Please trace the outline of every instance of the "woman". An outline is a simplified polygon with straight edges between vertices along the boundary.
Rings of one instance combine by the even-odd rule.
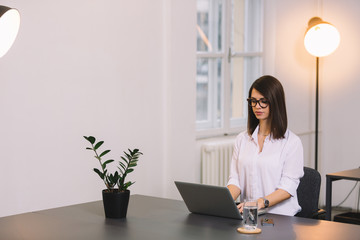
[[[241,133],[237,136],[234,148],[229,179],[227,186],[234,200],[241,194],[242,199],[257,199],[258,203],[258,208],[269,208],[267,212],[285,215],[294,215],[301,210],[297,198],[297,189],[300,179],[303,175],[303,149],[301,141],[294,133],[287,129],[287,118],[284,91],[280,82],[275,78],[271,76],[263,76],[256,80],[252,85],[249,91],[248,105],[248,122],[247,131]],[[242,213],[243,204],[238,204],[239,209]]]

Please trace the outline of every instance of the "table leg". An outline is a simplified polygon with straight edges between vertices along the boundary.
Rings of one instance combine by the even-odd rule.
[[[327,176],[326,177],[326,220],[332,221],[331,220],[331,213],[332,195],[332,181],[331,177]]]

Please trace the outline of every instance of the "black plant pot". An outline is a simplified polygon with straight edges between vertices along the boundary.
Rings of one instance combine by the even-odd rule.
[[[106,218],[126,218],[128,206],[129,199],[130,195],[130,191],[128,190],[127,190],[123,192],[108,192],[107,190],[103,190],[102,192],[104,209]]]

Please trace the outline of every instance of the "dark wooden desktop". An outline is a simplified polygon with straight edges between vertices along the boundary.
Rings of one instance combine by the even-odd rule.
[[[183,201],[174,200],[138,195],[131,195],[127,219],[105,219],[101,201],[94,202],[22,214],[0,218],[0,240],[7,240],[90,240],[133,239],[146,240],[207,239],[225,240],[236,239],[274,239],[279,240],[304,239],[308,240],[315,239],[339,239],[343,240],[350,239],[359,239],[360,233],[360,225],[355,225],[326,221],[284,216],[271,214],[260,216],[259,223],[261,218],[274,218],[275,226],[260,226],[262,233],[255,235],[239,234],[236,229],[243,224],[238,220],[194,214],[189,213]]]
[[[331,220],[331,216],[332,198],[332,182],[338,180],[345,179],[343,180],[348,180],[359,181],[360,179],[360,168],[356,168],[356,169],[349,170],[333,173],[331,173],[326,175],[326,220]]]

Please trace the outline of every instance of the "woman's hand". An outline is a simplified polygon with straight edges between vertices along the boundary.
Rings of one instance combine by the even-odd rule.
[[[265,208],[264,201],[264,199],[260,198],[257,200],[258,207],[258,211],[259,210],[263,208]]]
[[[259,210],[265,207],[264,204],[262,197],[261,199],[260,197],[257,201],[258,210]],[[237,204],[237,208],[239,209],[240,213],[243,213],[244,203],[244,202]]]
[[[243,209],[244,203],[242,202],[241,204],[240,202],[237,206],[237,207],[242,215],[243,212]]]

